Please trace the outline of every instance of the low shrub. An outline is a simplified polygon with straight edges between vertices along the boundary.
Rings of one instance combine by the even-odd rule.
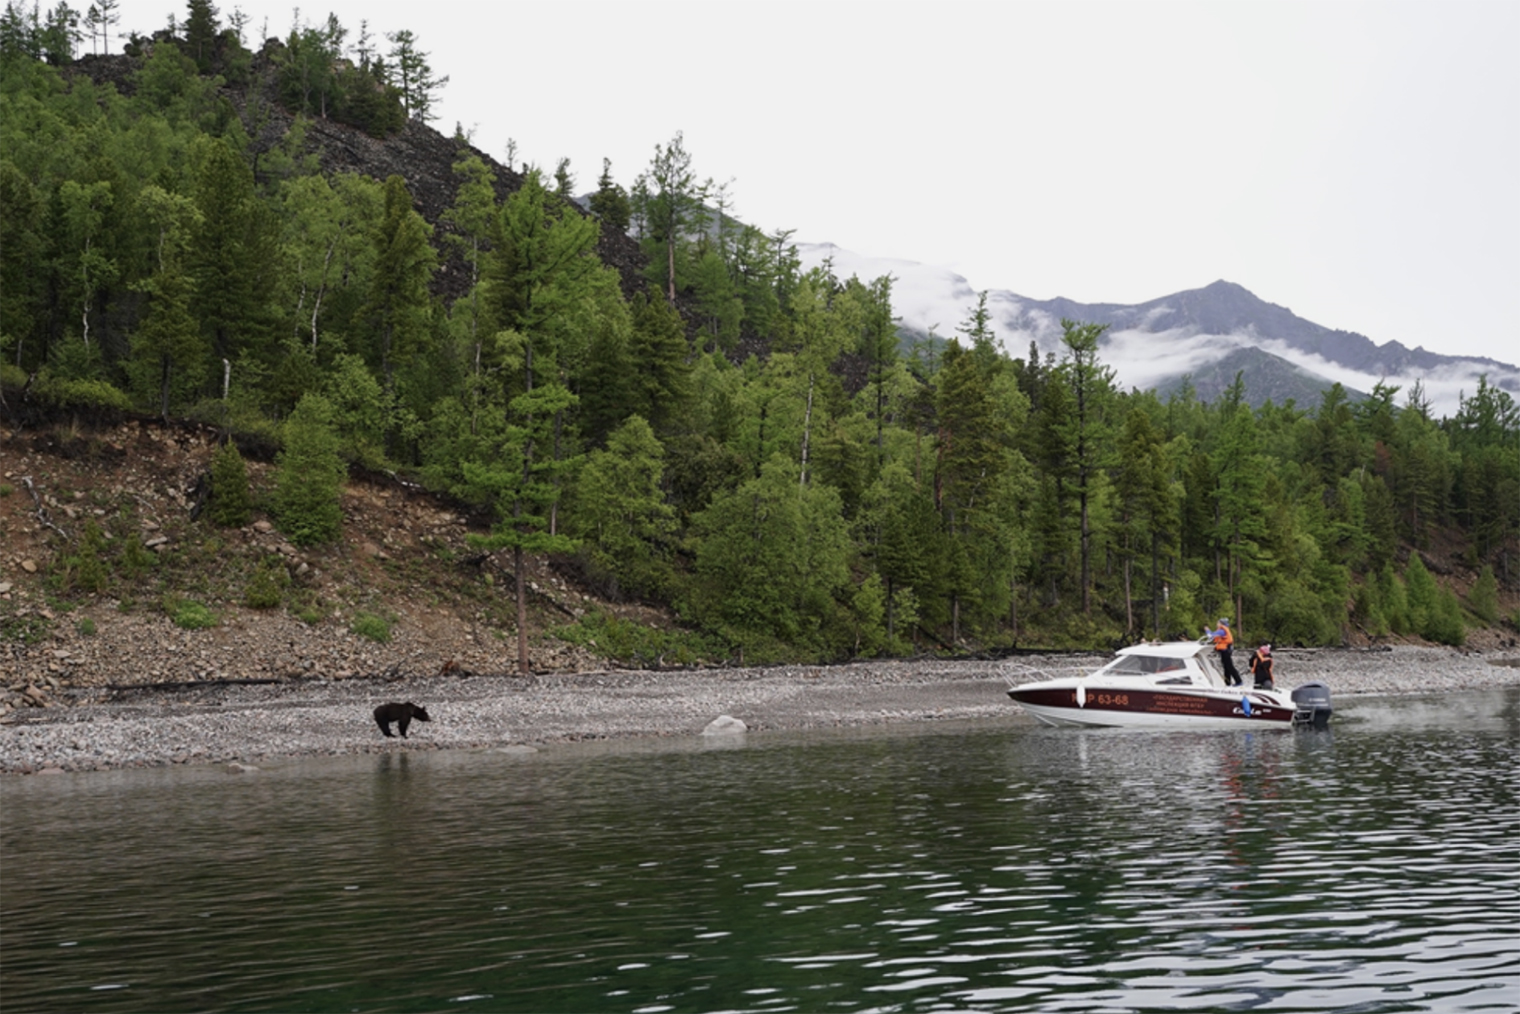
[[[183,629],[192,630],[211,628],[219,625],[219,619],[208,607],[198,602],[186,599],[173,599],[167,604],[166,611],[175,625]]]
[[[48,403],[61,408],[94,409],[109,409],[125,413],[131,411],[132,405],[129,397],[111,384],[103,380],[73,379],[50,377],[38,383],[36,388],[38,396]]]
[[[251,518],[252,503],[246,466],[234,442],[228,441],[217,450],[211,465],[211,486],[207,509],[211,522],[222,527],[236,528],[246,525]]]
[[[129,577],[138,577],[157,564],[157,558],[143,543],[139,534],[133,533],[124,540],[123,547],[118,558],[119,571]]]
[[[290,585],[289,575],[283,563],[278,557],[266,557],[260,564],[245,590],[244,605],[254,609],[271,609],[280,605],[284,598],[285,589]]]
[[[368,612],[356,615],[351,623],[350,628],[355,634],[373,641],[384,643],[389,642],[391,638],[391,622],[385,618]]]

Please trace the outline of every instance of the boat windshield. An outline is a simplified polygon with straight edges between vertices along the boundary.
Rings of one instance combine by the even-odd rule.
[[[1105,671],[1111,675],[1149,675],[1166,672],[1181,671],[1185,669],[1185,662],[1182,658],[1148,655],[1127,655],[1117,658]]]

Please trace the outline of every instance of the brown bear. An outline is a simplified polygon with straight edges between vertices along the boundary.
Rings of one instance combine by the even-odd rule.
[[[374,712],[375,719],[385,737],[391,737],[390,724],[395,722],[403,739],[407,737],[407,729],[412,719],[426,722],[431,720],[425,709],[410,702],[402,703],[391,702],[377,707]]]

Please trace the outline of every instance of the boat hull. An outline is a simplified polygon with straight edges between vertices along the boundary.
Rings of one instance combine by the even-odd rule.
[[[1156,690],[1147,688],[1057,687],[1026,686],[1009,689],[1009,697],[1040,721],[1051,726],[1181,728],[1292,727],[1295,708],[1269,692],[1246,689],[1233,692],[1214,691]]]

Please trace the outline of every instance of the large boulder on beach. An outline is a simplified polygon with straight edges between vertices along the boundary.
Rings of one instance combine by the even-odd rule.
[[[747,732],[747,726],[743,721],[728,715],[721,715],[709,722],[702,732],[702,736],[720,736],[741,735]]]

